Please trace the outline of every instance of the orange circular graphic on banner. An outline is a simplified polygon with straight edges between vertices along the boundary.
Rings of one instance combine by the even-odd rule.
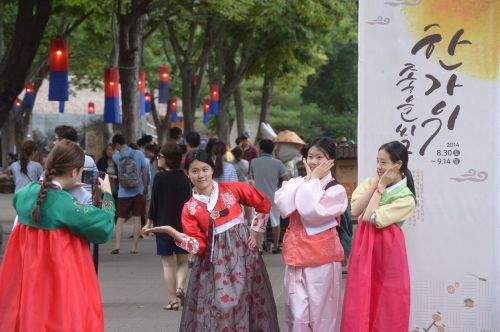
[[[404,18],[410,32],[415,38],[415,43],[423,38],[432,34],[440,34],[442,39],[435,43],[435,47],[429,59],[437,62],[441,61],[448,66],[462,64],[453,70],[474,77],[490,80],[498,80],[499,76],[500,28],[500,0],[445,0],[433,1],[423,0],[418,5],[401,7]],[[463,28],[463,33],[460,37],[453,54],[449,53],[449,45],[455,35]],[[425,57],[426,46],[416,54]],[[434,26],[424,32],[424,27],[437,23],[440,27]],[[468,40],[471,44],[463,42]]]

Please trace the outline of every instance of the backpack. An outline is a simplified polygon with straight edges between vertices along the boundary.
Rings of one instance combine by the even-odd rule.
[[[340,215],[337,219],[338,226],[336,226],[338,235],[346,257],[349,257],[351,250],[352,246],[353,230],[353,225],[351,217],[350,208],[350,204],[348,204],[346,211]],[[326,185],[325,190],[331,187],[340,184],[335,179]]]
[[[118,179],[119,183],[123,188],[128,189],[133,189],[139,187],[140,183],[140,179],[138,173],[138,169],[136,160],[134,158],[135,152],[133,149],[129,155],[125,155],[122,149],[120,152],[118,171]]]

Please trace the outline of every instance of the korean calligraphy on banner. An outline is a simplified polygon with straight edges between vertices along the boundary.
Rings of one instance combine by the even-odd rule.
[[[360,179],[375,175],[375,162],[377,150],[382,144],[392,140],[400,140],[411,152],[409,166],[414,175],[418,204],[416,214],[402,226],[406,237],[412,291],[410,331],[500,331],[500,176],[500,69],[500,0],[471,1],[463,0],[361,0],[359,16],[359,75],[358,166]]]

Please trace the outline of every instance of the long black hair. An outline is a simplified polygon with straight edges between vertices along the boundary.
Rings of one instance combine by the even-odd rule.
[[[193,150],[186,155],[185,163],[184,166],[186,171],[188,172],[191,163],[196,160],[208,164],[212,169],[216,169],[215,168],[214,162],[210,154],[203,150]]]
[[[23,143],[21,152],[19,160],[21,172],[25,174],[26,175],[28,175],[28,170],[27,166],[28,166],[30,160],[30,156],[34,153],[36,149],[36,143],[30,140],[28,140]]]
[[[214,177],[217,178],[222,176],[224,172],[223,164],[224,162],[224,156],[226,152],[227,148],[225,144],[221,141],[216,141],[212,147],[212,151],[211,152],[213,156],[214,158],[215,156],[215,162]]]
[[[411,172],[408,168],[408,152],[405,146],[401,142],[397,141],[392,141],[382,145],[379,149],[379,151],[382,150],[386,151],[389,155],[392,162],[403,161],[400,169],[401,171],[407,179],[407,185],[411,192],[416,196],[416,193],[413,178]]]

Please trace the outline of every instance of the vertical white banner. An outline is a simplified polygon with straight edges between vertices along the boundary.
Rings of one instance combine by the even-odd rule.
[[[414,175],[418,204],[415,215],[404,224],[411,279],[411,320],[409,331],[432,331],[489,332],[500,331],[500,183],[499,179],[500,105],[499,66],[500,32],[500,0],[467,1],[463,0],[361,0],[359,15],[359,112],[358,163],[360,180],[375,175],[376,156],[379,145],[396,139],[406,144],[411,152],[409,166]]]

